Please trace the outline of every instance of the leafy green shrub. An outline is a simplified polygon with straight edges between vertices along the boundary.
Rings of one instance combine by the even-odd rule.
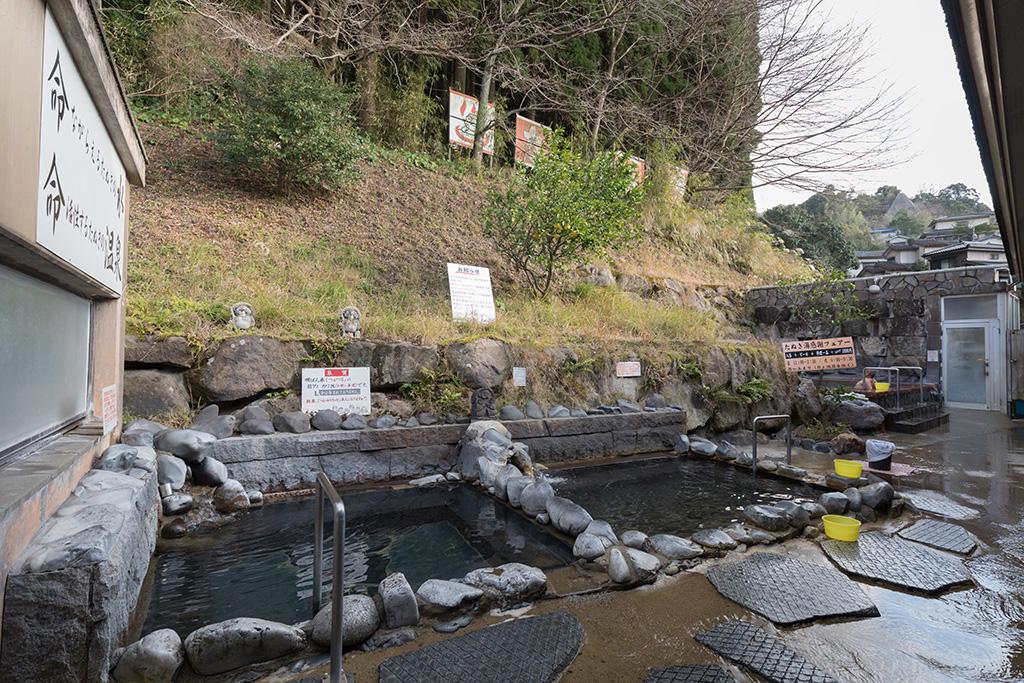
[[[525,278],[535,296],[543,298],[547,295],[556,273],[590,256],[603,254],[607,249],[625,244],[638,238],[640,233],[637,222],[644,195],[643,187],[636,184],[633,168],[622,158],[606,151],[585,159],[563,136],[552,134],[549,149],[539,155],[532,171],[518,174],[505,193],[491,192],[485,214],[485,234],[494,241],[498,249]]]
[[[743,383],[736,388],[736,393],[740,396],[744,397],[749,403],[757,403],[771,397],[771,385],[767,380],[755,377]]]
[[[400,388],[400,393],[413,401],[418,410],[428,410],[440,414],[445,414],[450,412],[463,413],[466,406],[465,395],[466,391],[464,386],[456,377],[442,371],[436,371],[423,368],[415,381],[403,384]]]
[[[843,432],[849,431],[849,427],[841,423],[837,423],[833,424],[825,422],[818,418],[809,421],[802,426],[801,431],[802,436],[817,441],[830,441]]]
[[[212,136],[226,164],[253,178],[272,176],[278,189],[334,187],[351,174],[351,167],[358,155],[358,138],[353,129],[350,111],[351,95],[331,82],[323,73],[306,62],[268,58],[246,62],[239,77],[229,77],[228,85],[231,95],[223,108],[220,125]]]

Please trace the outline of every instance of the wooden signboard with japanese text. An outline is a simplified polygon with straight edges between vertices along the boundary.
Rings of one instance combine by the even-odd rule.
[[[799,341],[783,342],[782,349],[786,369],[791,372],[810,371],[819,371],[857,367],[852,336],[835,338]]]

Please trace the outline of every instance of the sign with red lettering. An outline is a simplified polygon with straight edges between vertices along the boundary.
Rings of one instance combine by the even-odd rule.
[[[111,385],[101,389],[101,412],[103,423],[103,431],[104,435],[111,433],[117,427],[118,419],[118,398],[116,385]]]
[[[640,377],[642,373],[640,361],[621,361],[616,363],[616,376],[620,378],[636,377]]]
[[[819,371],[857,367],[852,336],[836,338],[783,342],[782,349],[786,369],[791,372],[808,371]]]
[[[479,104],[477,98],[449,89],[449,144],[472,149],[474,142]],[[489,103],[487,107],[487,122],[491,126],[482,135],[483,154],[494,155],[495,127],[495,107],[493,103]]]
[[[447,263],[452,315],[454,320],[474,320],[481,323],[491,323],[497,320],[490,277],[488,268],[461,264]]]
[[[536,156],[545,146],[545,137],[550,128],[530,119],[517,114],[516,119],[515,154],[515,161],[528,167],[534,166]]]
[[[304,412],[314,414],[320,410],[331,409],[342,415],[354,414],[369,415],[371,411],[370,382],[369,367],[356,367],[354,368],[303,368],[302,374],[301,407]]]

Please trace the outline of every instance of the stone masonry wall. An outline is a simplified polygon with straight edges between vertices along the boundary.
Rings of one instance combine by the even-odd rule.
[[[910,272],[884,276],[853,279],[853,293],[868,317],[841,321],[818,319],[808,322],[795,320],[792,309],[794,296],[789,288],[764,287],[749,290],[746,301],[753,310],[757,333],[773,341],[848,336],[854,337],[856,354],[861,367],[899,365],[926,367],[926,376],[934,380],[941,374],[940,363],[927,363],[927,351],[941,349],[941,297],[956,295],[979,295],[1006,291],[1006,283],[997,281],[997,268],[962,268],[945,270]],[[868,290],[876,283],[880,289],[876,294]]]
[[[318,472],[324,471],[335,485],[345,485],[413,479],[434,474],[443,474],[454,468],[459,443],[467,425],[456,424],[401,428],[230,437],[212,443],[208,455],[226,464],[230,477],[239,481],[246,487],[269,492],[312,488]],[[686,433],[686,416],[684,412],[672,411],[504,421],[515,440],[528,445],[533,460],[540,463],[638,454],[672,449],[674,436]]]

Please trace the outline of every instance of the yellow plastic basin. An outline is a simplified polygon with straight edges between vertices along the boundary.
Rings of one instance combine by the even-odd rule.
[[[822,517],[825,534],[828,538],[841,541],[854,542],[858,541],[861,522],[855,519],[846,516],[829,514]]]
[[[889,391],[890,387],[890,382],[875,382],[875,392],[885,392]]]
[[[843,459],[834,459],[834,468],[837,475],[844,477],[854,479],[861,477],[863,465],[861,462]]]

